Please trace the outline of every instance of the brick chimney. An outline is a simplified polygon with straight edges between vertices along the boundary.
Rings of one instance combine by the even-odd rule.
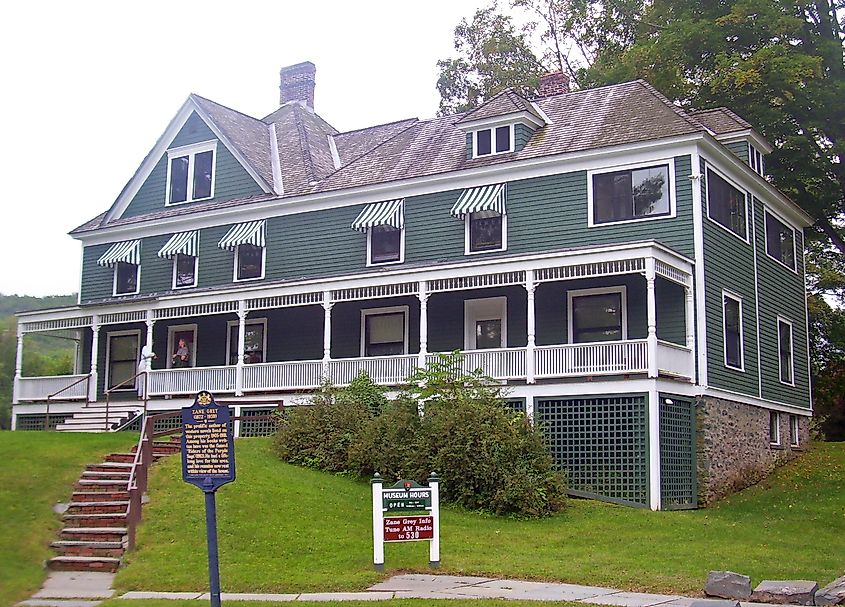
[[[542,75],[539,82],[538,91],[539,97],[545,97],[570,92],[570,81],[568,76],[561,71],[557,71]]]
[[[314,94],[316,66],[311,62],[303,62],[291,66],[283,67],[280,71],[280,105],[293,101],[298,101],[313,111],[314,107]]]

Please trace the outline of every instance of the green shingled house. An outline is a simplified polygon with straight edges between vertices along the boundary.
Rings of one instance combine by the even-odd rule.
[[[468,113],[426,120],[410,119],[349,132],[335,130],[314,109],[315,65],[306,62],[281,70],[281,106],[262,119],[252,117],[191,94],[109,209],[70,232],[83,245],[79,305],[20,315],[14,417],[16,428],[42,427],[49,402],[51,422],[60,430],[99,429],[141,410],[168,411],[185,405],[198,389],[209,389],[244,415],[298,402],[326,378],[343,385],[363,371],[383,385],[396,385],[438,352],[462,350],[467,369],[479,369],[508,385],[511,403],[544,425],[555,458],[567,471],[571,493],[655,508],[694,507],[755,479],[806,445],[811,412],[802,230],[811,219],[767,181],[762,159],[771,148],[746,121],[725,108],[685,113],[643,80],[570,93],[558,73],[545,76],[536,100],[506,90]],[[66,334],[79,341],[76,373],[61,377],[21,377],[20,361],[29,333]],[[103,409],[107,395],[111,405],[107,421]]]

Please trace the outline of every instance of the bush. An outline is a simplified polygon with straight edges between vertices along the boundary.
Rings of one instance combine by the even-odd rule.
[[[408,398],[401,397],[385,406],[380,416],[373,418],[350,448],[349,458],[351,470],[358,474],[370,477],[376,472],[388,479],[413,478],[427,478],[427,475],[421,477],[415,472],[420,465],[418,453],[421,421],[416,402]]]

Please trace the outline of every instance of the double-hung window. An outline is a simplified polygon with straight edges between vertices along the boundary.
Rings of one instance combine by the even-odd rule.
[[[114,295],[122,295],[135,294],[139,292],[139,273],[140,265],[124,262],[118,262],[115,264],[114,279]]]
[[[267,319],[257,319],[245,322],[244,343],[244,354],[243,361],[246,365],[266,362],[267,334]],[[228,348],[227,346],[229,364],[234,365],[238,363],[239,340],[239,321],[229,321]]]
[[[177,289],[195,287],[197,283],[198,251],[199,230],[175,233],[171,237],[159,251],[158,256],[164,259],[172,259],[172,288]]]
[[[780,381],[785,384],[794,385],[794,364],[793,341],[793,328],[792,323],[782,318],[777,318],[779,377]]]
[[[365,205],[351,225],[352,229],[367,233],[367,266],[402,262],[404,253],[404,199],[395,199]]]
[[[187,288],[196,286],[198,257],[179,253],[174,256],[173,265],[173,288]]]
[[[748,241],[747,228],[747,198],[745,193],[708,167],[706,172],[707,176],[707,187],[708,217],[712,220],[744,240]]]
[[[588,343],[610,341],[620,341],[627,338],[626,291],[625,287],[589,289],[568,291],[569,327],[570,343]]]
[[[166,204],[176,204],[213,198],[214,191],[216,144],[216,140],[171,149],[166,152],[168,158]]]
[[[504,237],[505,215],[492,210],[484,210],[467,214],[467,252],[469,253],[504,250]]]
[[[769,443],[774,446],[781,446],[780,420],[780,414],[776,411],[770,411],[769,422]]]
[[[475,131],[473,136],[474,144],[474,157],[479,157],[509,152],[513,151],[513,125],[506,125],[497,127],[483,129]]]
[[[235,253],[235,279],[239,281],[262,278],[264,273],[264,247],[248,244],[241,244],[237,246]]]
[[[724,349],[724,362],[727,367],[739,370],[744,370],[743,338],[742,301],[739,297],[723,292],[723,327]]]
[[[361,356],[366,357],[408,354],[408,306],[399,306],[388,308],[381,308],[362,310],[361,317]]]
[[[465,223],[465,254],[470,254],[506,250],[507,246],[506,184],[494,184],[467,189],[463,191],[451,209],[451,215],[463,219]]]
[[[114,296],[135,294],[139,292],[140,284],[139,280],[140,274],[140,240],[119,242],[112,244],[97,261],[100,266],[113,268],[113,292]]]
[[[791,269],[795,270],[796,257],[795,252],[795,233],[793,229],[780,220],[767,210],[765,214],[766,251],[769,256]]]
[[[655,164],[655,165],[608,172],[591,173],[591,208],[590,225],[594,225],[667,216],[672,215],[671,194],[671,164]]]
[[[259,279],[264,278],[265,262],[265,220],[258,220],[234,225],[218,243],[219,248],[234,251],[234,264],[233,281],[241,281]]]
[[[795,447],[800,447],[800,432],[799,417],[796,415],[789,415],[789,424],[790,446]]]
[[[107,337],[107,376],[106,385],[107,389],[128,390],[135,390],[135,382],[131,381],[137,370],[140,351],[140,331],[119,331],[109,333]]]

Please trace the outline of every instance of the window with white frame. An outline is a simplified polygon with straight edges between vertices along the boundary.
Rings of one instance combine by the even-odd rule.
[[[485,210],[466,214],[466,252],[471,253],[506,250],[506,215],[493,210]]]
[[[794,230],[767,210],[765,212],[765,225],[766,249],[767,255],[778,261],[789,268],[795,270],[796,259],[795,250],[795,234]]]
[[[265,260],[265,248],[251,244],[240,244],[236,246],[234,258],[235,260],[235,281],[258,279],[263,278],[264,274]]]
[[[495,127],[477,130],[473,134],[474,147],[473,148],[474,156],[478,157],[509,152],[513,151],[513,125],[505,125],[503,126]]]
[[[368,309],[361,311],[361,356],[368,357],[408,354],[408,306],[398,306],[396,307]]]
[[[626,291],[625,287],[604,288],[575,290],[568,292],[568,316],[569,338],[570,343],[586,343],[610,341],[619,341],[627,339],[627,312]]]
[[[739,297],[723,292],[723,321],[724,343],[724,362],[727,367],[739,370],[744,370],[743,335],[742,301]]]
[[[779,446],[781,444],[780,425],[780,414],[776,411],[770,411],[769,422],[769,441],[771,445]]]
[[[748,145],[749,159],[749,164],[754,171],[762,176],[765,175],[765,171],[763,155],[755,146],[749,143]]]
[[[473,299],[464,301],[464,324],[465,330],[464,347],[468,350],[495,349],[507,347],[507,297],[494,297],[493,298]]]
[[[181,253],[177,253],[173,259],[173,289],[194,287],[197,283],[197,275],[198,257]]]
[[[389,263],[397,263],[403,261],[404,237],[404,228],[398,228],[388,225],[381,225],[368,228],[368,265],[375,265]]]
[[[111,390],[136,390],[135,382],[131,381],[137,370],[140,353],[140,331],[120,331],[107,333],[107,368],[106,389]]]
[[[715,222],[741,238],[747,241],[747,198],[744,192],[730,183],[724,178],[708,167],[706,172],[707,178],[707,191],[708,217]]]
[[[649,166],[639,167],[609,172],[599,172],[591,173],[591,188],[590,197],[591,207],[590,224],[592,225],[668,216],[672,215],[671,194],[671,164],[657,164]]]
[[[167,150],[168,161],[166,205],[176,204],[201,200],[212,198],[214,192],[216,141],[211,141]]]
[[[777,320],[778,344],[779,374],[780,381],[785,384],[794,385],[794,365],[793,342],[793,327],[791,322],[779,317]]]
[[[267,319],[253,319],[245,322],[244,341],[244,352],[243,363],[252,364],[266,362],[267,335]],[[235,365],[238,361],[239,339],[239,321],[229,321],[227,347],[229,365]]]
[[[135,294],[139,292],[139,283],[140,265],[121,261],[114,264],[114,278],[113,291],[114,295],[122,295]]]
[[[800,444],[799,432],[800,434],[799,417],[796,415],[789,415],[789,424],[790,446],[794,447],[798,447]]]

